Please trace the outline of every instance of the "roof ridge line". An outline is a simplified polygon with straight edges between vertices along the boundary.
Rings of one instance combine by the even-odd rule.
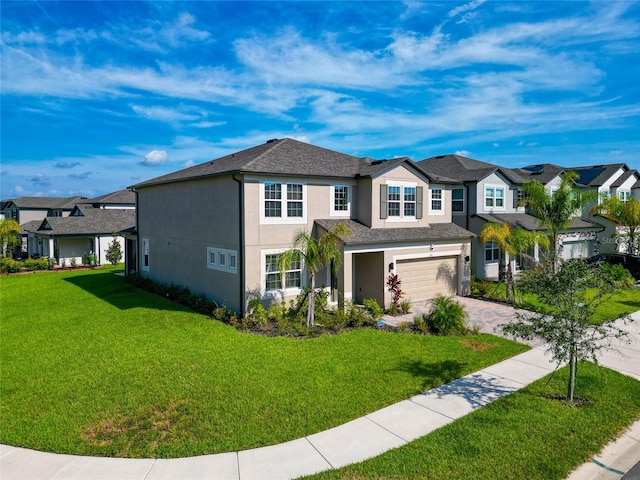
[[[248,162],[242,166],[243,169],[247,169],[253,165],[256,162],[265,156],[268,152],[272,152],[275,148],[283,142],[283,141],[289,139],[287,137],[274,141],[267,141],[265,145],[269,145],[269,143],[274,144],[270,147],[265,148],[265,150]]]

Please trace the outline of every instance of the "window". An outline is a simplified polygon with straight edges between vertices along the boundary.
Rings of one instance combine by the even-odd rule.
[[[262,223],[286,223],[288,219],[294,223],[301,223],[305,221],[305,207],[306,185],[299,183],[272,182],[268,181],[262,183],[261,188],[261,193],[263,200],[263,207],[261,219]]]
[[[300,184],[287,184],[287,217],[303,217],[303,186]]]
[[[400,196],[401,186],[388,186],[388,217],[400,217],[400,202],[401,198]]]
[[[349,187],[347,186],[337,185],[333,187],[334,194],[333,195],[334,202],[333,207],[333,211],[338,212],[349,212]]]
[[[281,254],[267,254],[265,257],[265,288],[267,291],[296,288],[297,289],[301,288],[302,284],[302,275],[301,262],[300,260],[292,262],[282,275],[278,269],[278,259]]]
[[[440,188],[431,188],[431,212],[443,212],[443,190]]]
[[[207,268],[236,274],[237,270],[237,251],[212,247],[207,247]]]
[[[147,239],[143,239],[142,241],[143,253],[143,262],[142,269],[146,271],[149,271],[150,267],[150,255],[149,240]]]
[[[465,211],[464,202],[464,188],[453,188],[452,191],[452,213],[459,213]]]
[[[380,218],[394,222],[409,221],[414,221],[422,218],[423,210],[423,187],[410,184],[390,181],[388,184],[380,184]]]
[[[265,217],[282,217],[282,208],[281,201],[282,197],[281,192],[281,184],[277,183],[265,182],[264,186],[265,208],[264,213]]]
[[[500,253],[496,242],[487,242],[485,245],[485,262],[495,262],[499,260]]]
[[[630,191],[618,191],[618,196],[620,200],[624,202],[628,202],[630,198]]]
[[[504,187],[485,187],[485,207],[501,209],[504,208]]]
[[[217,268],[217,251],[215,248],[207,247],[207,267],[210,268]]]
[[[416,213],[416,187],[404,187],[404,217],[415,217]]]

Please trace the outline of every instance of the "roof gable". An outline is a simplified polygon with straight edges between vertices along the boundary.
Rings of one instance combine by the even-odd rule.
[[[431,157],[418,162],[417,165],[427,173],[433,175],[441,175],[446,176],[460,182],[477,182],[485,178],[492,173],[499,171],[508,183],[523,184],[524,178],[515,170],[488,163],[455,154],[450,154]]]

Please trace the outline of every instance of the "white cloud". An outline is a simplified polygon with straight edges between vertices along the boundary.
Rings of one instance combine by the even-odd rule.
[[[195,165],[195,163],[191,158],[184,163],[184,167],[186,168],[191,167]]]
[[[146,166],[158,166],[164,164],[168,159],[168,155],[166,151],[162,150],[153,150],[144,155],[144,160],[139,161],[138,164]]]
[[[492,146],[496,148],[500,147],[500,144],[496,142],[496,143],[491,144],[494,145]]]
[[[21,186],[17,185],[13,188],[13,193],[15,193],[17,195],[21,195],[24,193],[24,189]]]
[[[454,153],[457,155],[458,155],[466,157],[470,157],[471,154],[472,153],[466,150],[459,150]]]

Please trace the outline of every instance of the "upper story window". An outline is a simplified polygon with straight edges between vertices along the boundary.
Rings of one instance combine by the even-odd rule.
[[[621,201],[625,202],[629,201],[630,197],[630,191],[623,190],[619,190],[618,192],[618,196]]]
[[[465,211],[465,204],[464,206],[465,198],[465,192],[464,188],[453,188],[452,191],[452,213],[460,213]]]
[[[443,190],[442,188],[437,188],[433,187],[430,189],[431,201],[431,213],[440,214],[444,213]]]
[[[505,191],[504,187],[486,186],[484,190],[484,203],[485,207],[489,208],[504,209],[504,203]]]
[[[262,207],[261,218],[262,223],[304,223],[306,220],[306,185],[302,183],[292,182],[282,182],[266,181],[261,184]]]
[[[401,186],[388,186],[388,217],[399,217],[400,215],[401,195],[400,197]]]
[[[351,194],[351,188],[347,185],[331,185],[331,205],[330,212],[331,216],[350,216]]]
[[[380,218],[392,221],[413,221],[422,218],[422,187],[414,185],[401,184],[400,182],[389,183],[380,185],[381,189],[380,206]]]
[[[404,187],[404,217],[415,217],[416,213],[416,187]]]

